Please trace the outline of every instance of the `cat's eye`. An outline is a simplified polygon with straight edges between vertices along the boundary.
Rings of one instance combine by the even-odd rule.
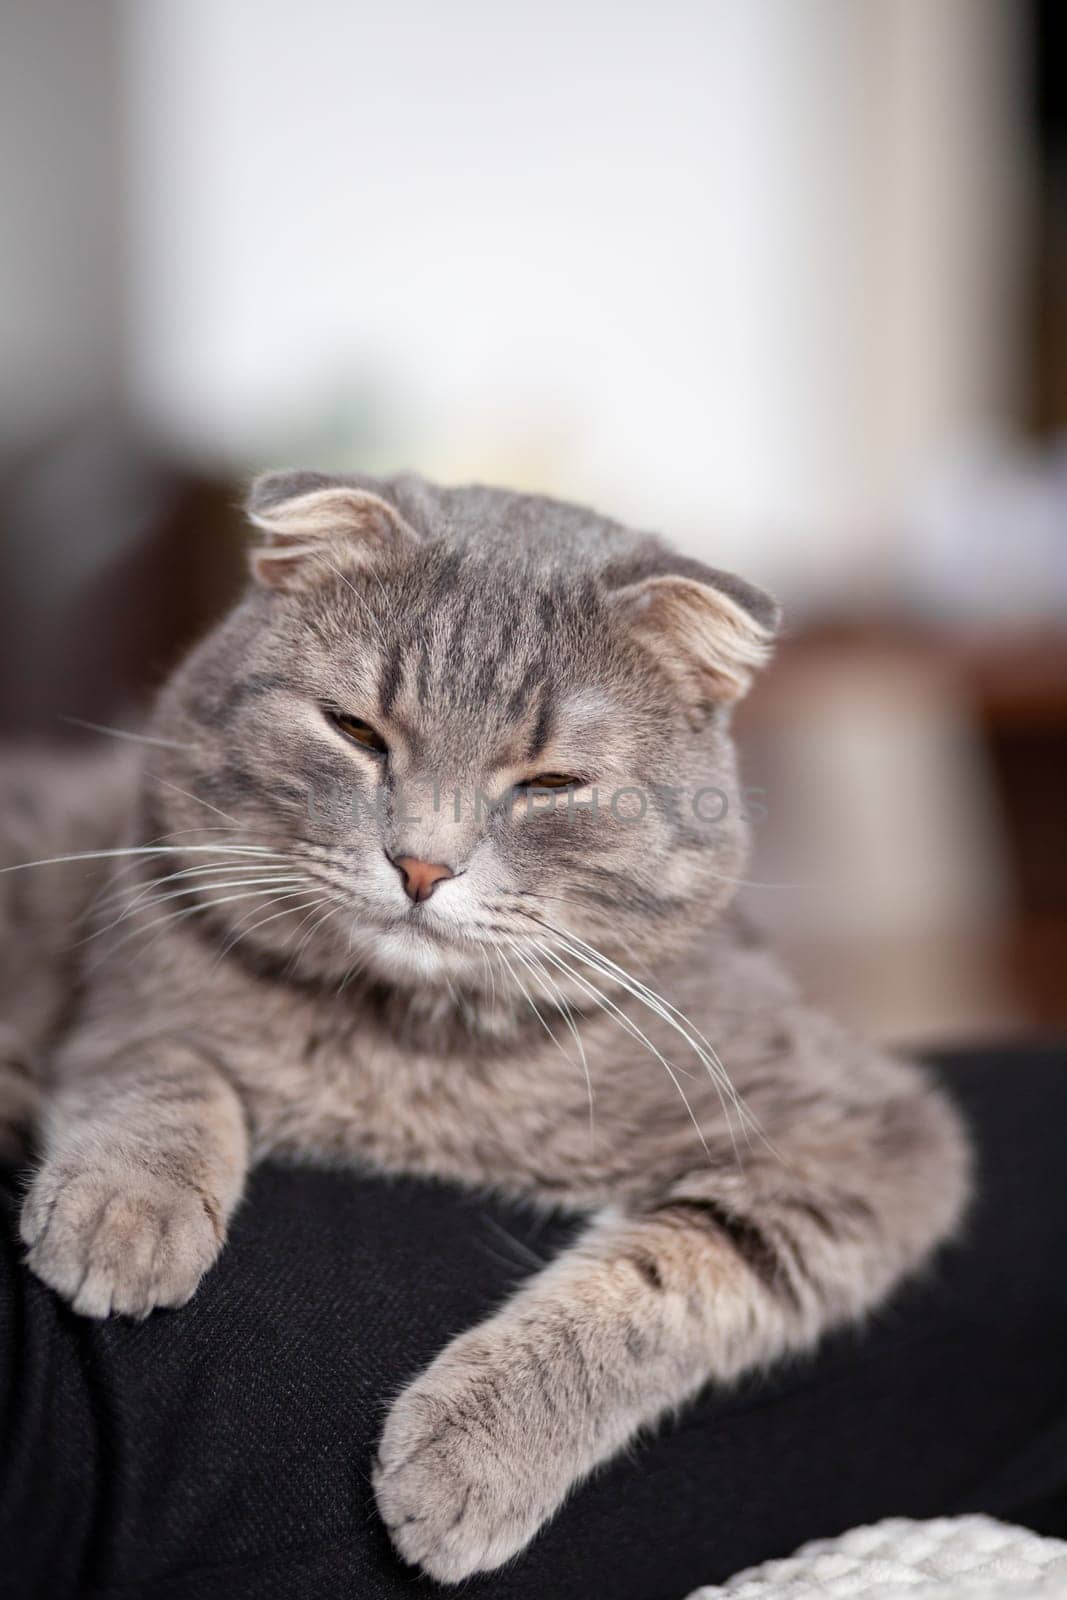
[[[359,718],[336,710],[329,711],[330,720],[345,736],[368,753],[381,757],[388,753],[388,747],[384,739],[371,725]]]
[[[575,776],[556,772],[540,773],[523,781],[518,787],[531,790],[561,790],[582,787],[585,780]]]

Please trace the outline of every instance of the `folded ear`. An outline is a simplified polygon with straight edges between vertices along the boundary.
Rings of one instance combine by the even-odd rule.
[[[339,565],[350,570],[376,566],[417,543],[417,535],[389,502],[372,491],[312,472],[277,472],[256,479],[245,503],[249,520],[265,537],[249,556],[254,579],[265,586],[290,592],[310,589],[323,582]]]
[[[695,710],[712,703],[732,703],[748,692],[754,672],[769,660],[779,614],[777,606],[765,593],[730,574],[717,572],[680,558],[677,573],[662,572],[625,585],[613,591],[610,602],[634,635],[661,660],[685,688]]]

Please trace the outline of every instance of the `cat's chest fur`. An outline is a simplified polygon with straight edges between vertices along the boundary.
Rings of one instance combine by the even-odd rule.
[[[387,1172],[421,1174],[479,1184],[557,1204],[595,1205],[622,1194],[642,1194],[652,1165],[661,1169],[665,1156],[681,1162],[703,1159],[702,1147],[678,1093],[630,1055],[618,1030],[591,1018],[582,1023],[582,1049],[564,1029],[552,1040],[536,1024],[502,1040],[462,1039],[426,1023],[411,1040],[364,1008],[339,1005],[290,1007],[266,1027],[258,1050],[241,1052],[242,1092],[250,1113],[254,1143],[262,1154],[345,1162]],[[711,1110],[704,1086],[688,1082],[685,1090],[708,1117]]]

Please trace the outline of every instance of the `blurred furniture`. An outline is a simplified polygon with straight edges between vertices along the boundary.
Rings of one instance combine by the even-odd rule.
[[[1063,820],[1067,813],[1067,629],[987,631],[913,625],[876,616],[860,624],[824,622],[787,639],[766,682],[745,708],[740,731],[751,754],[745,780],[766,785],[767,822],[759,835],[753,878],[798,883],[796,891],[753,890],[758,916],[784,940],[811,987],[838,1009],[894,1039],[1012,1031],[1021,1024],[1067,1025],[1067,863]]]

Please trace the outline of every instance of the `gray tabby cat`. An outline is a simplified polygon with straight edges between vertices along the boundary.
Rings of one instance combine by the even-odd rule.
[[[869,1312],[959,1224],[968,1187],[968,1148],[953,1110],[920,1072],[853,1041],[811,1009],[728,909],[747,851],[728,720],[770,647],[776,609],[759,591],[575,506],[488,489],[295,473],[261,479],[251,495],[254,585],[164,687],[145,745],[64,787],[60,768],[12,774],[3,801],[9,861],[112,850],[114,855],[0,877],[18,926],[0,1002],[11,1100],[25,1106],[46,1055],[38,1160],[21,1221],[31,1269],[86,1316],[135,1315],[186,1302],[218,1255],[252,1162],[292,1155],[450,1180],[588,1214],[585,1234],[484,1322],[452,1340],[391,1404],[373,1476],[381,1514],[401,1555],[443,1581],[494,1568],[522,1549],[580,1479],[701,1388],[810,1347],[827,1330]],[[93,935],[70,952],[71,926]]]

